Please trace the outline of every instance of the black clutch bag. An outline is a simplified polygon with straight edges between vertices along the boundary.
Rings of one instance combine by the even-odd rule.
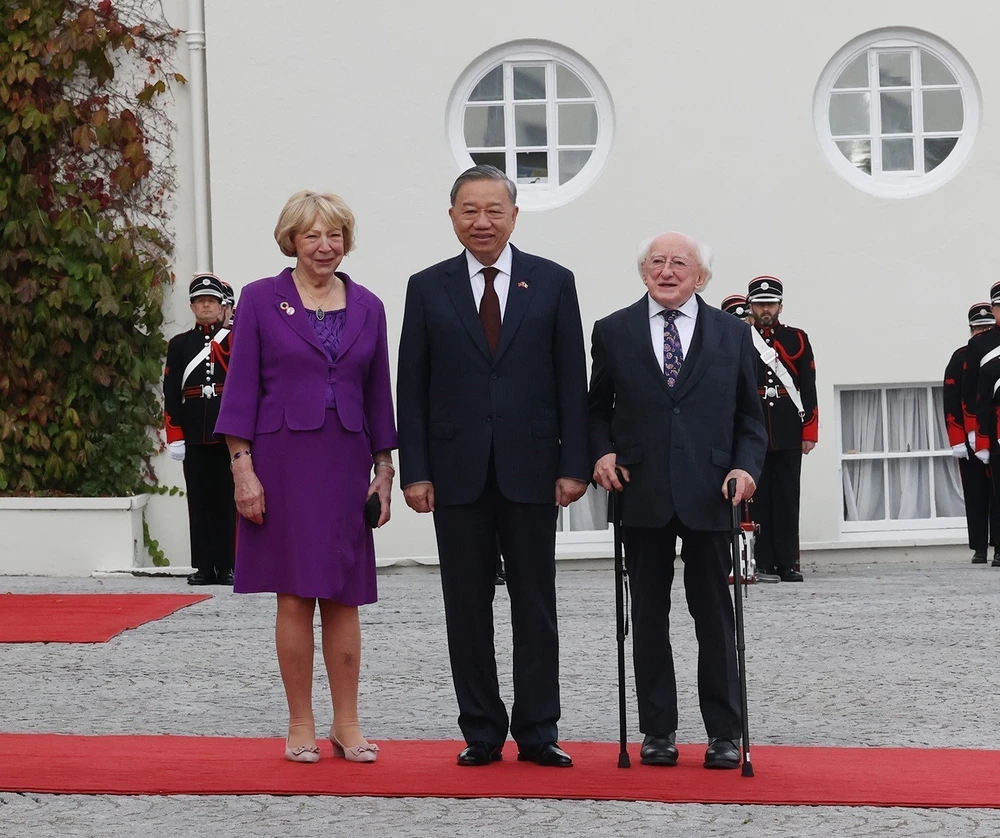
[[[365,521],[368,527],[373,529],[377,527],[381,512],[381,504],[378,494],[374,492],[367,500],[365,504],[364,511]]]

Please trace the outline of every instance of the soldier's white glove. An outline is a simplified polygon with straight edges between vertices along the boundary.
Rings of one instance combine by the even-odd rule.
[[[185,458],[185,441],[182,440],[168,443],[167,447],[170,458],[176,461],[183,461]]]
[[[975,447],[976,436],[975,431],[969,431],[967,435],[968,444],[974,451]]]
[[[990,452],[986,449],[975,451],[975,456],[985,465],[989,464],[990,458]]]
[[[952,446],[952,456],[957,459],[968,459],[968,449],[965,443],[960,443]]]

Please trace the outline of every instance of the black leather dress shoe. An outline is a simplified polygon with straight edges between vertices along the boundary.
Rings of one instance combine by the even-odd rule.
[[[647,765],[673,766],[677,764],[678,758],[678,751],[676,747],[676,732],[665,735],[646,735],[643,742],[640,753],[641,763]]]
[[[187,583],[190,585],[200,586],[205,585],[212,585],[216,584],[216,577],[214,571],[210,570],[200,569],[187,577]]]
[[[798,570],[790,569],[792,570],[783,571],[780,576],[782,582],[800,582],[804,581],[803,575]]]
[[[732,769],[739,767],[740,761],[740,751],[736,744],[733,740],[721,738],[712,738],[705,754],[704,767],[709,768]]]
[[[971,561],[972,564],[983,564],[987,563],[987,553],[984,549],[975,551]]]
[[[1000,549],[995,549],[993,559],[991,563],[991,567],[1000,567]]]
[[[495,746],[486,742],[477,741],[469,743],[458,755],[457,762],[459,766],[483,766],[488,765],[492,762],[502,760],[502,746]]]
[[[532,761],[541,766],[552,767],[572,767],[572,758],[559,747],[557,742],[552,741],[536,745],[519,745],[518,761]]]
[[[234,575],[232,570],[225,571],[217,575],[217,584],[221,585],[230,586],[234,585]]]

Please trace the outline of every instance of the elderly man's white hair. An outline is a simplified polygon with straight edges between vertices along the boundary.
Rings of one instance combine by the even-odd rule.
[[[653,242],[662,236],[670,234],[684,237],[692,242],[699,263],[705,275],[703,282],[698,286],[698,290],[704,289],[712,277],[713,254],[709,246],[697,241],[685,233],[677,231],[666,231],[645,239],[640,243],[637,256],[637,264],[639,275],[643,278],[643,264],[649,256]]]

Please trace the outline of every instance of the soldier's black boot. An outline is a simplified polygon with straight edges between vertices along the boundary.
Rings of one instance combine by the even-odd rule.
[[[205,585],[212,585],[216,584],[216,578],[214,570],[206,569],[200,569],[187,577],[187,583],[190,585],[200,586]]]

